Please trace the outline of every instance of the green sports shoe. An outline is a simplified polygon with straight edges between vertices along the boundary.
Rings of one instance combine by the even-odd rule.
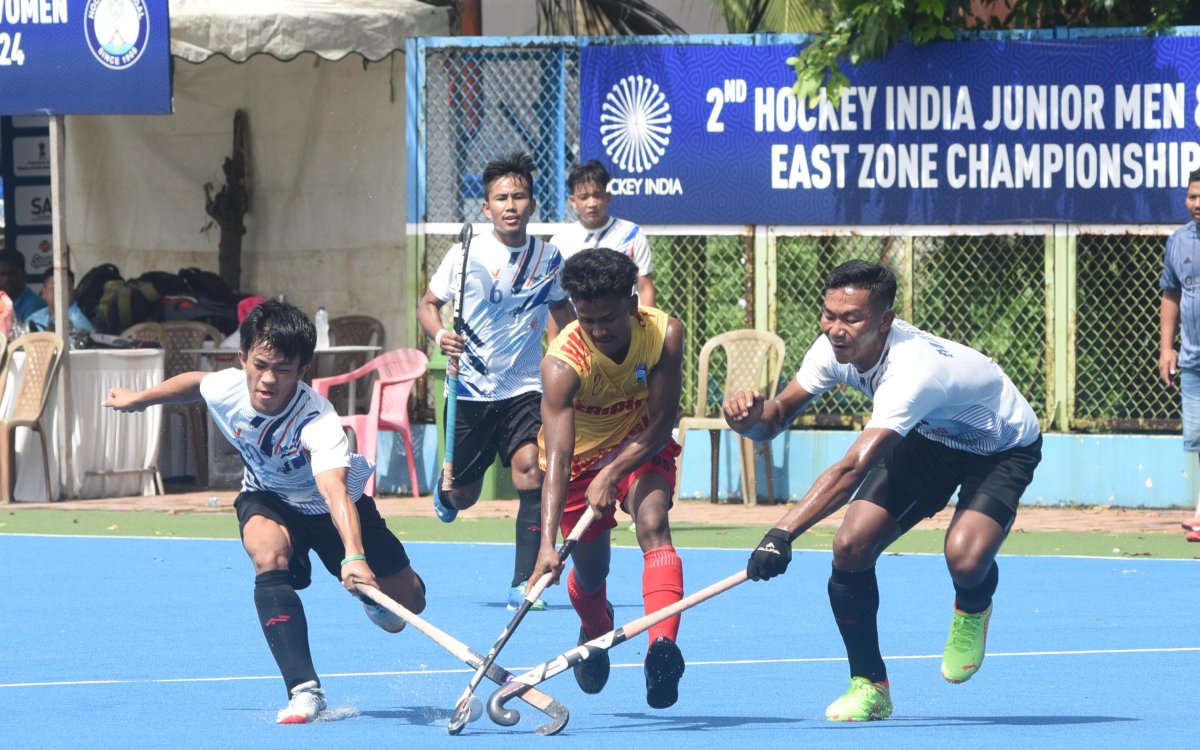
[[[984,659],[988,626],[994,605],[989,605],[987,609],[979,613],[967,613],[955,608],[949,635],[945,647],[942,668],[942,676],[949,682],[957,684],[969,680],[978,670]]]
[[[873,682],[863,677],[851,677],[851,686],[845,694],[827,707],[826,714],[827,719],[832,721],[853,722],[879,720],[889,717],[893,711],[893,705],[890,696],[890,688],[887,681]]]

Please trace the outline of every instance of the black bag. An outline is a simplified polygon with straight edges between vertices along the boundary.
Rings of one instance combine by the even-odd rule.
[[[188,294],[190,290],[187,282],[178,274],[174,274],[163,271],[149,271],[138,277],[138,281],[146,281],[152,284],[161,297],[165,297],[173,295]]]
[[[189,291],[183,293],[199,298],[206,297],[219,303],[228,304],[236,308],[238,297],[218,274],[193,267],[179,269],[179,275],[187,284]]]
[[[200,295],[174,295],[163,298],[162,305],[163,321],[198,321],[210,324],[217,328],[225,335],[231,334],[238,327],[236,306],[218,301],[209,297]]]
[[[106,282],[94,321],[100,333],[118,334],[135,323],[162,319],[161,298],[153,285],[149,282],[131,279],[126,281],[116,280]]]
[[[76,288],[76,303],[85,316],[94,321],[99,303],[103,294],[105,284],[110,281],[123,279],[117,266],[110,263],[105,263],[96,266],[89,270],[79,281]]]

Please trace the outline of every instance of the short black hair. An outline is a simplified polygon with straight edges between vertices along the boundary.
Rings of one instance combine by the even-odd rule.
[[[613,298],[627,298],[633,295],[638,276],[638,268],[630,258],[622,253],[606,248],[592,248],[580,252],[568,259],[561,270],[560,283],[572,300],[593,300]]]
[[[24,254],[15,249],[0,250],[0,263],[6,263],[18,267],[23,273],[26,269],[26,260]]]
[[[531,195],[534,189],[533,171],[537,168],[534,160],[528,153],[517,151],[489,161],[486,165],[483,174],[484,195],[485,199],[489,196],[492,184],[503,177],[514,176],[524,181]]]
[[[573,194],[578,185],[595,184],[606,191],[611,178],[604,166],[598,160],[590,160],[572,167],[568,173],[567,180],[568,193]]]
[[[826,277],[824,287],[825,292],[835,288],[852,287],[868,290],[868,300],[884,309],[891,309],[894,303],[897,286],[896,274],[888,266],[856,259],[842,264],[830,271]]]
[[[1200,181],[1200,169],[1192,171],[1189,175],[1188,180],[1188,185]]]
[[[316,344],[316,331],[314,323],[303,311],[290,303],[274,299],[268,299],[253,308],[239,327],[241,354],[248,356],[251,349],[260,344],[277,354],[289,359],[298,358],[301,367],[311,363]]]

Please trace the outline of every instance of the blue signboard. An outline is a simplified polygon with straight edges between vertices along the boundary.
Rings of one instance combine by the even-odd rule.
[[[895,47],[885,59],[848,70],[850,87],[839,105],[800,102],[788,91],[796,78],[785,59],[797,53],[794,45],[588,46],[581,50],[581,159],[597,158],[610,169],[613,213],[644,223],[842,225],[1072,222],[1114,224],[1181,223],[1187,175],[1200,164],[1200,37],[1036,41],[973,40]]]
[[[48,117],[0,117],[0,185],[3,189],[5,248],[20,251],[25,257],[27,275],[31,281],[39,281],[53,266],[52,239],[51,172]]]
[[[0,114],[17,115],[114,114],[163,114],[172,112],[168,0],[0,0]]]

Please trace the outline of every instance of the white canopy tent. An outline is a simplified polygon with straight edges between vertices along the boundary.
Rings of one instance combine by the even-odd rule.
[[[411,303],[400,295],[405,267],[405,100],[402,49],[408,36],[448,34],[448,9],[407,0],[174,0],[170,3],[175,113],[169,116],[68,117],[65,153],[66,237],[77,276],[98,263],[115,262],[127,278],[149,270],[175,271],[189,265],[216,271],[218,231],[205,212],[204,184],[223,185],[222,163],[232,150],[233,116],[238,108],[248,112],[247,183],[251,201],[243,241],[242,292],[282,295],[311,311],[323,303],[333,315],[364,312],[384,321],[390,343],[404,343]]]
[[[397,56],[410,36],[448,34],[449,9],[402,0],[170,0],[175,113],[167,116],[72,116],[65,118],[65,143],[57,154],[63,206],[56,219],[77,278],[98,263],[116,262],[124,276],[194,266],[216,271],[219,230],[206,215],[204,185],[223,185],[222,162],[231,154],[234,112],[247,112],[247,184],[250,200],[243,243],[241,291],[271,296],[282,294],[310,311],[324,304],[331,314],[369,314],[384,322],[390,346],[406,343],[413,300],[404,300],[406,195],[404,64]]]

